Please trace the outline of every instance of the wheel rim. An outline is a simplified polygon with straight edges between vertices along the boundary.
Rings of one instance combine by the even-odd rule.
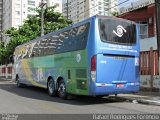
[[[58,89],[60,96],[64,97],[63,96],[65,95],[65,87],[64,83],[61,83],[59,87],[59,91]]]
[[[53,92],[53,83],[51,79],[48,84],[49,92],[51,95]]]

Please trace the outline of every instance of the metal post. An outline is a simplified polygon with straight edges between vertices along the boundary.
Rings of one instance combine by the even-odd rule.
[[[44,21],[44,11],[42,6],[41,13],[41,36],[45,35],[44,34],[44,25],[43,27]]]
[[[154,77],[153,79],[154,73],[154,62],[153,51],[153,47],[150,47],[150,75],[151,75],[150,79],[150,83],[151,91],[153,90],[153,83]]]
[[[68,11],[68,0],[67,1],[67,20],[69,18]]]
[[[38,6],[41,7],[41,36],[45,35],[44,34],[44,7],[46,4],[45,5],[44,0],[41,0],[41,4]]]
[[[157,38],[157,42],[158,56],[159,56],[158,59],[160,56],[160,48],[159,50],[160,46],[160,0],[155,0],[155,6],[156,20],[156,26]]]

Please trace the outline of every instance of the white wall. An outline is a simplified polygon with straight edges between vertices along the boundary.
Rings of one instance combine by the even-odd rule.
[[[140,42],[140,51],[150,51],[150,47],[153,47],[153,50],[157,50],[157,37],[150,37],[152,38],[141,39]]]

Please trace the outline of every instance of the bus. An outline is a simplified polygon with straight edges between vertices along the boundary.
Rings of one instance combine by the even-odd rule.
[[[55,32],[53,32],[25,43],[15,48],[14,59],[15,79],[18,87],[22,87],[23,85],[40,87],[48,89],[49,96],[57,96],[57,95],[61,98],[66,99],[68,95],[78,95],[95,96],[116,95],[122,93],[134,93],[138,91],[140,86],[139,63],[139,53],[140,49],[139,32],[138,26],[134,22],[126,20],[119,18],[113,17],[99,16],[97,15],[92,17],[81,22],[77,23]]]

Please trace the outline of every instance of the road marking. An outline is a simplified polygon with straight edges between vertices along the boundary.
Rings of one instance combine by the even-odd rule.
[[[47,109],[47,110],[56,112],[60,113],[64,113],[65,112],[64,109],[58,108],[60,107],[54,106],[54,105],[50,103],[51,104],[45,103],[46,104],[38,102],[37,103],[38,106],[44,108],[42,109]]]

